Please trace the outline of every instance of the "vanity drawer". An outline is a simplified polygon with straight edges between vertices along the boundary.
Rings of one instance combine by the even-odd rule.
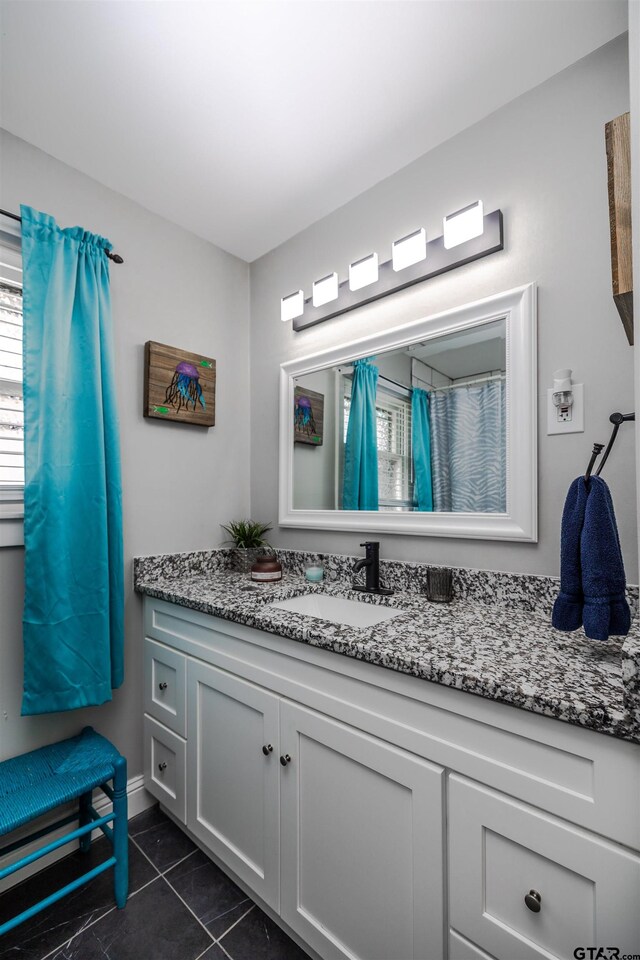
[[[640,939],[640,914],[637,907],[640,894],[640,858],[594,835],[454,774],[449,777],[449,862],[451,926],[494,956],[506,960],[531,960],[542,957],[573,958],[575,947],[599,944],[619,947],[620,954],[636,952]],[[527,908],[524,897],[532,891],[540,895],[539,913]]]
[[[151,717],[144,715],[144,767],[145,787],[153,795],[172,813],[182,822],[186,822],[186,741],[176,735]]]
[[[144,639],[144,709],[146,713],[155,718],[182,737],[186,736],[186,657],[149,638]]]

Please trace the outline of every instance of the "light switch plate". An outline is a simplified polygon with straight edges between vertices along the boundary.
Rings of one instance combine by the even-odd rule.
[[[547,435],[584,432],[584,397],[583,384],[573,384],[572,389],[574,401],[571,410],[571,420],[559,421],[557,417],[558,412],[553,402],[553,388],[548,388],[547,393]]]

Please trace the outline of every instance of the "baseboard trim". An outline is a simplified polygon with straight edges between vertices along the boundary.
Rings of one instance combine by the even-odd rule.
[[[0,882],[0,893],[25,880],[78,848],[78,841],[73,841],[43,857]],[[144,788],[144,775],[140,774],[129,779],[127,783],[128,819],[131,819],[155,804],[157,800]],[[42,838],[0,858],[0,869],[22,857],[34,852],[45,844],[53,841],[74,829],[71,824]],[[73,810],[76,804],[72,803],[56,809],[37,821],[38,828],[54,822]],[[99,794],[94,805],[99,815],[104,817],[112,808],[112,804],[104,794]],[[36,827],[34,821],[15,833],[16,838],[30,834]],[[92,833],[92,840],[98,839],[103,833],[98,829]]]

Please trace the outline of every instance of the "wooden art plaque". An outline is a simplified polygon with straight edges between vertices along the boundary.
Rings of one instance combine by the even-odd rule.
[[[296,385],[294,395],[294,442],[320,446],[323,442],[324,395]]]
[[[215,400],[216,360],[211,358],[149,340],[145,345],[144,401],[143,416],[209,427],[215,425]]]

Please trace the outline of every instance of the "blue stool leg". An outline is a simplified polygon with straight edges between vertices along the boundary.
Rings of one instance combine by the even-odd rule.
[[[91,822],[90,808],[92,801],[92,791],[88,791],[80,796],[79,801],[79,826],[81,827]],[[81,852],[86,853],[89,851],[91,843],[91,832],[89,832],[80,838],[79,845]]]
[[[114,788],[114,794],[113,807],[115,816],[113,824],[113,844],[116,861],[114,868],[114,891],[117,908],[124,908],[128,892],[128,827],[127,804],[127,767],[126,758],[120,756],[114,765],[115,771],[113,780]]]

